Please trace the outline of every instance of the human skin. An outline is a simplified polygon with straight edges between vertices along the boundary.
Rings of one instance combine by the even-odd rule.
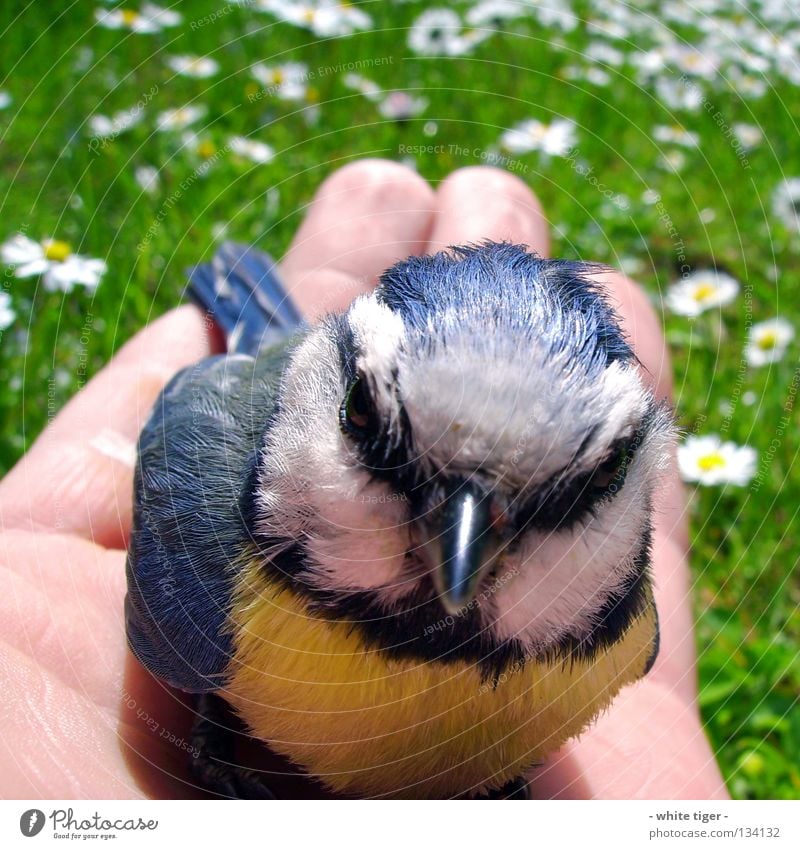
[[[0,671],[4,697],[0,703],[0,798],[178,798],[204,795],[189,780],[186,767],[192,714],[190,699],[153,678],[131,656],[124,641],[125,547],[130,528],[134,443],[161,388],[177,370],[223,348],[214,325],[194,306],[181,306],[154,321],[124,345],[108,365],[69,402],[0,485]],[[309,320],[346,307],[353,297],[375,286],[379,273],[398,259],[483,239],[511,240],[549,257],[549,229],[539,201],[519,178],[492,167],[470,167],[453,172],[434,190],[412,170],[391,161],[361,160],[339,169],[321,184],[280,268],[293,298]],[[690,606],[685,497],[673,460],[655,502],[653,574],[662,635],[660,655],[648,677],[624,690],[593,726],[530,773],[531,791],[536,798],[727,799],[727,793],[701,725],[697,704],[694,638]],[[619,273],[601,275],[656,396],[671,399],[671,369],[659,322],[640,287]],[[284,779],[284,797],[319,794],[298,777]]]

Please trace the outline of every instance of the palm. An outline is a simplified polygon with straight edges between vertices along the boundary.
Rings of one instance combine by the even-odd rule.
[[[0,659],[5,679],[3,743],[6,748],[0,786],[2,797],[99,798],[146,796],[165,798],[199,795],[186,778],[191,711],[187,698],[152,678],[127,652],[124,635],[125,547],[130,526],[134,441],[159,390],[176,370],[211,353],[219,344],[195,309],[183,306],[146,328],[64,409],[32,449],[0,485],[0,576]],[[283,264],[283,273],[298,304],[310,316],[341,307],[373,284],[378,273],[399,257],[483,238],[512,239],[548,255],[547,235],[538,202],[517,179],[494,169],[476,168],[456,172],[434,195],[422,179],[396,165],[368,161],[340,170],[322,186]],[[624,692],[607,714],[577,742],[572,742],[532,775],[533,793],[542,796],[633,798],[706,798],[725,794],[695,708],[692,632],[688,603],[682,492],[673,472],[657,506],[655,575],[663,638],[661,657],[647,679]],[[657,322],[639,289],[617,274],[607,280],[641,360],[658,380],[659,394],[669,394],[668,370]]]

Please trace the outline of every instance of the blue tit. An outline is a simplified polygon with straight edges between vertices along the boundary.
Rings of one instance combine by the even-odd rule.
[[[673,416],[644,383],[616,316],[592,278],[601,266],[541,258],[514,244],[489,242],[403,260],[384,272],[376,290],[313,326],[304,326],[267,255],[229,243],[191,274],[190,291],[227,333],[229,352],[183,370],[165,388],[139,438],[126,607],[128,645],[147,670],[177,688],[224,701],[257,739],[336,793],[362,797],[464,797],[523,792],[525,772],[590,724],[624,686],[647,674],[658,652],[658,624],[650,572],[653,495],[673,439]],[[208,738],[213,719],[201,712],[199,736],[208,749],[194,769],[201,781],[228,795],[270,796],[259,777],[230,765]]]

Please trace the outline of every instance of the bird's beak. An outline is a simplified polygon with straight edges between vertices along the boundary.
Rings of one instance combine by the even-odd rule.
[[[490,496],[470,482],[459,481],[450,484],[443,504],[421,521],[424,537],[423,545],[432,567],[434,584],[444,608],[450,614],[459,614],[475,596],[480,581],[492,567],[500,547],[499,542],[491,527]]]

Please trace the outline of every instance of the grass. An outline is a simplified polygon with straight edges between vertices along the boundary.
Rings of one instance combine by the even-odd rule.
[[[221,223],[236,240],[252,241],[280,256],[297,225],[300,209],[326,174],[350,159],[368,155],[402,159],[405,145],[444,145],[444,152],[417,155],[418,171],[435,183],[456,167],[480,163],[505,129],[526,118],[570,117],[579,127],[573,160],[524,154],[507,163],[536,190],[557,230],[556,253],[630,266],[653,297],[680,274],[680,245],[692,267],[719,266],[743,281],[743,295],[714,318],[664,317],[672,352],[681,424],[689,431],[716,433],[759,450],[759,473],[750,487],[698,489],[691,498],[694,591],[703,717],[729,788],[739,798],[800,798],[800,664],[800,586],[796,570],[800,476],[795,469],[799,417],[794,395],[800,382],[797,344],[780,363],[754,371],[741,363],[748,324],[780,314],[800,325],[798,239],[771,217],[770,196],[783,177],[800,175],[799,102],[790,82],[775,76],[765,96],[744,101],[731,86],[700,84],[710,106],[697,112],[673,112],[623,64],[605,87],[565,78],[564,67],[576,63],[593,37],[583,25],[563,35],[528,18],[511,22],[465,57],[443,60],[410,54],[405,31],[423,6],[369,3],[376,30],[323,41],[250,8],[199,0],[183,8],[184,24],[156,34],[138,35],[92,27],[94,4],[5,4],[3,13],[5,81],[14,101],[0,116],[1,240],[20,230],[35,238],[56,235],[84,254],[106,258],[110,268],[96,293],[48,294],[32,280],[3,279],[18,316],[0,340],[0,472],[9,469],[64,402],[140,327],[181,300],[184,267],[211,254]],[[223,154],[199,177],[198,159],[180,150],[176,135],[152,132],[157,111],[194,101],[209,107],[202,133],[222,148],[230,134],[252,134],[276,148],[275,161],[255,168]],[[312,70],[310,100],[318,110],[318,122],[309,121],[309,104],[251,97],[259,89],[247,70],[253,62],[305,61]],[[425,114],[401,123],[381,118],[374,104],[344,86],[341,65],[362,61],[361,72],[386,88],[404,88],[430,100]],[[151,92],[142,123],[96,150],[89,145],[88,115],[128,109]],[[658,162],[661,152],[678,148],[653,141],[654,126],[680,122],[700,135],[698,148],[680,148],[686,163],[675,173]],[[164,59],[182,53],[213,55],[222,73],[207,81],[174,77]],[[741,161],[724,131],[739,120],[762,127],[765,140]],[[136,165],[155,164],[162,174],[154,195],[143,193],[133,177]],[[623,207],[611,202],[576,163],[585,161]],[[642,198],[648,190],[661,196],[658,204]],[[634,44],[617,42],[630,56]]]

